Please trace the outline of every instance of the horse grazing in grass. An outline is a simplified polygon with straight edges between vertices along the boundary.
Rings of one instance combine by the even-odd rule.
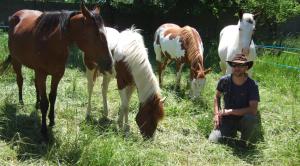
[[[158,82],[152,70],[151,64],[148,59],[148,54],[144,44],[143,37],[137,32],[139,31],[132,28],[121,32],[117,38],[119,39],[117,44],[114,48],[113,55],[115,62],[115,68],[117,83],[121,100],[121,106],[118,120],[119,128],[124,130],[127,134],[129,132],[128,113],[130,99],[135,87],[137,88],[138,96],[140,104],[138,113],[135,119],[144,138],[149,138],[153,137],[159,121],[164,116],[163,105],[163,99],[162,99]],[[104,103],[104,117],[107,117],[107,102],[106,95],[109,81],[108,74],[103,79],[103,86],[102,90]],[[95,73],[88,71],[88,75],[89,82],[95,81],[94,80]],[[108,42],[110,46],[110,36],[108,30]],[[88,108],[87,115],[88,117],[90,113]],[[89,89],[89,93],[91,93],[90,88]],[[123,122],[125,119],[125,126]]]
[[[192,98],[198,97],[205,84],[205,75],[211,71],[210,69],[205,70],[204,66],[203,57],[203,51],[204,53],[203,44],[201,38],[198,32],[193,27],[187,26],[181,28],[177,25],[173,24],[162,24],[156,31],[153,44],[156,56],[156,60],[159,62],[158,66],[159,82],[161,87],[163,83],[163,72],[168,64],[172,61],[176,61],[176,70],[177,74],[176,83],[176,88],[180,88],[181,73],[184,63],[190,65],[190,74],[191,90],[190,94]]]
[[[239,21],[237,25],[231,25],[227,26],[221,30],[220,35],[220,39],[218,48],[218,52],[220,59],[220,67],[223,73],[229,74],[232,73],[232,68],[225,62],[232,60],[236,55],[240,54],[244,54],[247,58],[250,61],[254,61],[256,58],[256,54],[255,45],[252,39],[255,28],[255,23],[256,25],[255,18],[257,16],[249,13],[243,13],[241,10],[239,13]],[[251,69],[248,71],[250,76],[251,76]]]
[[[11,63],[16,74],[19,91],[19,101],[23,104],[22,93],[23,78],[21,71],[22,64],[28,67],[35,71],[35,81],[37,100],[37,104],[41,108],[42,118],[41,132],[46,142],[48,139],[48,134],[46,122],[47,111],[50,103],[49,121],[49,126],[55,125],[54,116],[54,109],[57,93],[58,84],[64,73],[69,52],[68,47],[74,41],[80,49],[84,52],[86,57],[92,59],[97,67],[104,71],[110,72],[113,65],[112,57],[107,45],[106,35],[104,29],[103,21],[101,16],[99,7],[96,7],[93,11],[89,11],[82,0],[81,7],[81,11],[75,12],[66,11],[58,12],[43,12],[32,10],[22,10],[18,11],[10,17],[9,24],[9,34],[8,43],[10,54],[1,67],[2,71],[6,69]],[[49,96],[49,102],[46,92],[46,79],[48,75],[52,75],[51,86],[51,90]]]

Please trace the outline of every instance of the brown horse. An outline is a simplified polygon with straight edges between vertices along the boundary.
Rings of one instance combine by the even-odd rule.
[[[1,69],[5,70],[11,63],[16,74],[19,91],[19,100],[21,104],[23,103],[22,94],[23,77],[21,71],[22,64],[28,67],[35,71],[35,82],[37,97],[37,104],[41,108],[42,120],[41,133],[47,141],[48,139],[46,120],[47,112],[50,103],[50,111],[48,116],[50,121],[49,126],[55,125],[54,118],[54,109],[58,84],[64,73],[69,52],[68,47],[73,41],[84,53],[84,55],[93,60],[100,69],[100,71],[111,71],[113,63],[111,54],[108,48],[102,17],[100,15],[100,10],[97,6],[93,11],[89,11],[83,2],[81,4],[81,11],[73,12],[69,11],[53,12],[43,12],[32,10],[22,10],[18,11],[10,17],[9,24],[9,34],[8,43],[10,54],[3,64],[1,65]],[[46,92],[46,79],[48,75],[52,75],[51,86],[51,90],[49,96],[49,102]]]
[[[210,69],[204,69],[203,54],[203,44],[200,36],[198,32],[193,27],[187,26],[181,28],[177,25],[173,24],[162,24],[157,30],[154,37],[154,42],[153,44],[156,56],[156,59],[159,63],[158,67],[159,79],[160,86],[162,86],[162,80],[163,72],[165,68],[171,61],[175,61],[176,63],[177,78],[176,81],[176,88],[180,87],[181,72],[184,64],[190,65],[190,75],[191,91],[190,93],[192,98],[199,96],[200,92],[204,87],[205,83],[205,75],[211,71]]]

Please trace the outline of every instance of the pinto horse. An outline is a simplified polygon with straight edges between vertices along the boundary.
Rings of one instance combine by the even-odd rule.
[[[163,80],[163,72],[166,66],[172,61],[176,61],[176,70],[177,74],[176,83],[176,88],[180,87],[181,72],[184,64],[190,65],[190,74],[191,90],[190,94],[192,98],[198,97],[205,84],[205,75],[211,71],[210,69],[204,70],[203,54],[204,50],[202,41],[200,36],[198,32],[193,27],[187,26],[181,28],[177,25],[168,23],[160,26],[156,31],[153,44],[156,56],[156,60],[159,62],[158,68],[159,80],[160,86],[162,86]]]
[[[252,39],[253,34],[255,29],[255,17],[258,15],[254,15],[249,13],[244,13],[244,15],[242,11],[239,11],[239,21],[237,25],[231,25],[227,26],[221,30],[220,35],[220,39],[218,48],[218,52],[220,60],[220,67],[223,73],[229,74],[232,73],[232,69],[230,65],[225,62],[234,59],[235,56],[239,54],[244,54],[247,58],[250,61],[254,61],[256,58],[256,54],[255,45]],[[251,68],[248,72],[251,77]]]
[[[153,137],[159,121],[164,116],[163,105],[163,101],[158,82],[154,74],[150,63],[148,59],[148,54],[144,44],[143,37],[138,32],[138,30],[132,28],[121,32],[118,36],[118,33],[110,34],[111,31],[107,31],[108,33],[108,44],[112,43],[113,55],[115,62],[115,76],[117,80],[117,84],[121,100],[121,106],[118,120],[119,128],[128,133],[130,128],[128,121],[129,102],[135,87],[137,88],[138,96],[140,104],[138,113],[135,119],[144,138],[149,138]],[[104,106],[104,111],[103,116],[107,117],[108,112],[107,107],[106,95],[109,81],[110,80],[109,75],[105,75],[103,79],[103,85],[102,89]],[[96,70],[87,71],[88,75],[88,82],[93,82],[94,80]],[[115,39],[109,36],[114,36],[119,39],[115,48],[113,43],[115,42],[109,39]],[[92,91],[92,87],[89,87],[89,96],[91,96]],[[88,108],[87,115],[88,117],[90,113],[90,108]],[[125,119],[125,126],[123,122]],[[89,83],[88,85],[94,85]],[[89,102],[90,104],[90,97]]]
[[[48,139],[48,134],[46,122],[47,111],[50,103],[50,111],[48,116],[50,121],[49,126],[55,125],[54,116],[54,109],[57,93],[58,84],[64,73],[69,52],[68,47],[74,41],[80,49],[84,52],[86,56],[93,60],[97,66],[103,71],[111,71],[113,63],[111,54],[108,48],[102,17],[100,15],[100,10],[98,6],[92,11],[88,10],[82,0],[81,7],[81,11],[75,12],[66,11],[58,12],[43,12],[32,10],[22,10],[18,11],[10,17],[9,24],[9,34],[8,43],[10,54],[2,65],[3,71],[11,63],[16,74],[19,93],[19,101],[23,104],[22,93],[23,78],[21,71],[22,64],[28,67],[35,71],[35,81],[37,100],[37,104],[41,108],[42,118],[41,132],[46,142]],[[49,102],[46,92],[46,79],[48,75],[52,75],[51,88],[49,96]]]

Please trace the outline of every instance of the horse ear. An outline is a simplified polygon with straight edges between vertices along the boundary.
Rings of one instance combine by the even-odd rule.
[[[98,14],[100,14],[100,6],[97,4],[94,9],[93,12],[93,13]]]
[[[239,19],[242,20],[243,16],[243,10],[241,8],[238,13]]]
[[[81,0],[81,11],[83,15],[87,18],[92,18],[92,14],[90,12],[86,7],[84,1],[85,0]]]
[[[209,68],[205,70],[204,73],[205,75],[210,73],[212,70],[213,69]]]
[[[262,12],[258,12],[254,14],[253,15],[253,19],[256,20],[257,18],[261,13]]]

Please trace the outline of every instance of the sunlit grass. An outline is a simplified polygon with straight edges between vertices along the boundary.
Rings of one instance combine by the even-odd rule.
[[[275,55],[266,52],[260,55],[254,67],[254,79],[258,82],[261,98],[259,109],[261,113],[264,140],[258,143],[255,149],[244,151],[224,145],[208,143],[207,138],[213,126],[212,115],[213,98],[217,82],[221,75],[217,72],[213,72],[208,75],[205,90],[198,100],[189,100],[187,86],[188,70],[185,69],[181,82],[181,90],[174,91],[175,72],[171,65],[167,69],[162,90],[163,95],[167,97],[165,101],[165,111],[166,115],[159,125],[154,140],[150,141],[143,141],[134,119],[137,112],[139,102],[135,92],[130,105],[129,123],[131,127],[130,134],[127,138],[118,130],[116,121],[120,104],[120,100],[115,79],[111,83],[109,89],[109,117],[112,121],[108,123],[101,122],[101,110],[103,110],[101,95],[101,78],[97,80],[94,90],[92,101],[92,122],[85,121],[85,113],[87,105],[87,82],[83,70],[76,67],[80,65],[79,57],[75,57],[76,65],[69,65],[59,85],[56,107],[56,125],[50,134],[52,142],[48,144],[41,143],[40,128],[40,112],[35,110],[35,93],[33,72],[29,69],[23,67],[24,81],[24,106],[18,105],[17,88],[14,75],[11,71],[0,77],[0,165],[299,165],[300,161],[300,100],[300,72],[264,63],[269,62],[294,66],[300,66],[299,57],[287,54]],[[0,59],[3,60],[7,55],[5,48],[0,46]],[[0,40],[6,40],[6,36],[0,35]],[[213,49],[208,58],[215,56]],[[49,88],[51,78],[49,76],[47,83]]]

